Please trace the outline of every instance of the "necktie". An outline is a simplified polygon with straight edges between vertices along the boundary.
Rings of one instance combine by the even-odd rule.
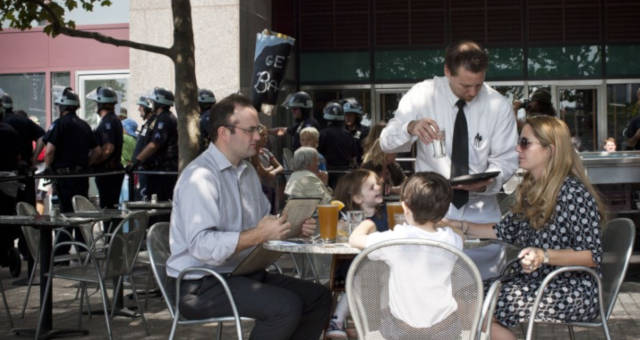
[[[458,110],[454,126],[452,146],[452,163],[451,178],[469,174],[468,139],[467,122],[463,108],[466,104],[464,100],[460,99],[456,103]],[[468,199],[468,191],[464,190],[454,190],[452,203],[458,209],[467,203]]]

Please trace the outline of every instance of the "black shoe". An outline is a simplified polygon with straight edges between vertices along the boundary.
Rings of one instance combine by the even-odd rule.
[[[17,249],[15,248],[11,248],[9,252],[9,267],[11,276],[15,278],[19,276],[21,272],[21,260],[20,255]]]

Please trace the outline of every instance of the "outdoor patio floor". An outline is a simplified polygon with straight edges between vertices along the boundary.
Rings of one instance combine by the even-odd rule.
[[[631,269],[623,286],[609,324],[613,339],[640,339],[640,265],[635,265]],[[170,331],[171,321],[169,313],[160,297],[156,296],[149,299],[145,314],[147,318],[151,335],[146,335],[140,318],[136,319],[117,317],[112,322],[114,339],[167,339]],[[17,286],[12,283],[17,279],[10,278],[8,268],[0,268],[0,279],[2,280],[16,327],[30,327],[35,325],[38,317],[38,301],[39,287],[34,287],[24,319],[18,318],[26,291],[26,286]],[[54,327],[74,328],[78,325],[79,300],[74,299],[76,292],[72,282],[56,279],[54,287],[54,306],[53,311]],[[215,339],[216,325],[202,325],[180,326],[175,339]],[[83,327],[90,330],[90,334],[80,338],[87,339],[106,339],[106,329],[103,315],[94,315],[91,320],[87,316],[83,316]],[[536,339],[557,339],[568,338],[567,328],[562,326],[542,325],[536,327]],[[12,333],[9,328],[9,323],[4,310],[4,306],[0,306],[0,339],[25,339]],[[576,328],[576,339],[604,339],[601,329],[588,329]],[[224,328],[223,339],[235,339],[235,328],[230,324]],[[92,310],[101,310],[100,294],[96,293],[91,296]],[[243,324],[246,339],[251,327],[251,322]],[[136,305],[132,299],[126,298],[126,306]],[[518,339],[524,339],[523,331],[518,330]],[[23,277],[25,270],[26,263],[23,263]]]

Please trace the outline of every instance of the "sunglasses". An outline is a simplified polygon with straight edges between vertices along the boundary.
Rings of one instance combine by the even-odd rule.
[[[518,146],[519,145],[521,149],[525,150],[532,144],[540,144],[540,142],[535,141],[531,141],[529,140],[525,137],[521,137],[518,142]]]

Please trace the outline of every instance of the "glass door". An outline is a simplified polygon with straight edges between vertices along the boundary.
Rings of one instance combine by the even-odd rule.
[[[77,81],[78,93],[80,101],[80,108],[77,113],[79,117],[85,120],[92,128],[96,128],[98,124],[98,117],[96,113],[97,107],[95,102],[90,100],[86,100],[86,95],[99,86],[107,86],[115,90],[118,96],[118,103],[115,107],[116,116],[120,111],[120,107],[126,107],[127,103],[123,103],[123,99],[127,98],[127,94],[129,75],[128,71],[98,71],[94,72],[88,71],[77,72]]]
[[[559,106],[559,117],[564,120],[569,127],[574,145],[580,151],[596,151],[600,149],[598,141],[598,87],[572,87],[558,86],[557,90]]]

